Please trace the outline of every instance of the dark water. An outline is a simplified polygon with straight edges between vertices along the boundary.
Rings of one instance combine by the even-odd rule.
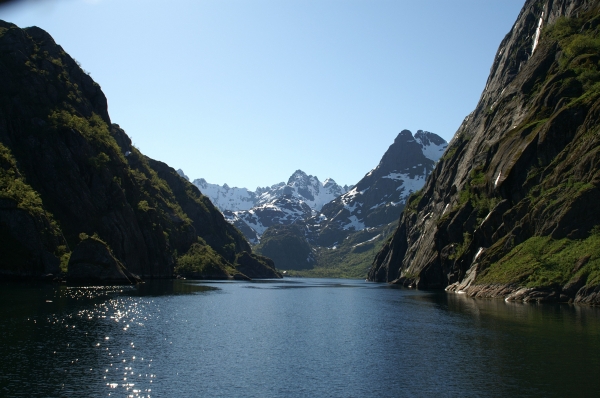
[[[288,279],[274,282],[221,282],[161,281],[134,288],[122,287],[73,288],[54,286],[0,286],[0,396],[44,397],[49,396],[82,397],[109,396],[193,397],[214,396],[241,397],[363,397],[441,396],[455,397],[560,396],[598,396],[600,389],[600,309],[565,305],[508,304],[501,301],[475,300],[456,295],[412,291],[359,281],[323,279]]]

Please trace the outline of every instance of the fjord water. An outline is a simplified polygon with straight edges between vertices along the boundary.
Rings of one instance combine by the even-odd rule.
[[[407,290],[362,281],[329,279],[288,279],[250,282],[158,281],[131,287],[70,287],[54,285],[1,285],[0,332],[0,396],[32,397],[61,396],[78,397],[107,396],[196,397],[205,396],[298,397],[504,396],[593,396],[600,390],[600,309],[569,305],[535,305],[471,299],[460,295]]]

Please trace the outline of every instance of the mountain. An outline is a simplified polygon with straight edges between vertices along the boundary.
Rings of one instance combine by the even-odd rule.
[[[435,134],[418,130],[414,137],[409,130],[402,130],[383,156],[378,166],[365,175],[350,191],[340,196],[323,207],[320,216],[315,221],[319,226],[319,244],[329,246],[342,239],[329,231],[360,230],[377,227],[397,221],[410,194],[420,189],[425,184],[425,179],[433,169],[436,161],[440,158],[447,146],[447,142]]]
[[[297,221],[308,219],[334,198],[348,191],[348,186],[339,186],[333,179],[329,178],[322,182],[316,176],[308,175],[301,170],[296,170],[286,183],[281,182],[270,187],[258,188],[253,192],[243,188],[229,187],[226,183],[222,186],[208,183],[202,178],[192,181],[224,214],[227,220],[238,228],[251,243],[258,243],[261,236],[268,227],[275,225],[289,225]]]
[[[367,276],[374,281],[386,281],[423,289],[443,289],[480,297],[502,297],[507,300],[576,302],[600,304],[600,184],[600,1],[557,0],[553,1],[527,0],[512,29],[500,44],[488,80],[477,107],[463,122],[423,188],[409,199],[396,232],[377,255]]]
[[[201,178],[193,181],[193,184],[197,186],[204,195],[208,196],[213,204],[223,212],[226,211],[230,211],[249,210],[256,205],[258,198],[260,194],[249,190],[245,188],[239,188],[235,187],[231,188],[226,184],[222,186],[208,183],[205,179]],[[260,192],[260,188],[257,188],[257,192]]]
[[[0,277],[36,277],[63,272],[72,280],[133,282],[140,279],[172,277],[176,273],[197,277],[216,278],[279,277],[271,260],[252,253],[251,247],[240,232],[224,220],[223,216],[199,190],[166,164],[146,157],[136,149],[123,129],[111,122],[107,109],[107,101],[99,85],[42,29],[35,27],[23,29],[0,20],[0,170]]]
[[[264,232],[260,244],[255,248],[257,252],[273,258],[281,269],[290,270],[315,269],[313,276],[336,276],[365,277],[373,257],[375,249],[383,245],[384,240],[393,230],[410,194],[420,189],[447,146],[447,142],[435,134],[419,130],[414,136],[409,130],[403,130],[398,135],[377,166],[368,173],[350,190],[340,195],[323,206],[319,212],[313,212],[309,218],[306,208],[304,214],[300,209],[293,214],[291,222],[274,223]],[[281,225],[293,224],[293,228]]]

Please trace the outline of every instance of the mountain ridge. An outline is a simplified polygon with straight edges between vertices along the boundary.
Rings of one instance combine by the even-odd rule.
[[[287,183],[282,182],[265,187],[258,187],[255,191],[251,191],[246,188],[230,187],[226,184],[222,186],[208,183],[204,178],[195,179],[193,183],[221,210],[228,221],[242,231],[248,240],[253,243],[258,243],[262,234],[269,226],[277,224],[290,224],[301,219],[309,218],[313,213],[321,210],[322,206],[348,190],[347,186],[340,186],[330,177],[321,182],[316,176],[309,175],[298,168],[289,178]],[[179,175],[185,175],[181,170]]]
[[[106,98],[99,85],[42,29],[35,27],[22,29],[11,23],[0,21],[0,118],[0,233],[2,249],[0,257],[0,278],[38,278],[51,274],[55,277],[63,272],[71,280],[88,278],[87,282],[116,282],[117,275],[133,274],[144,279],[173,277],[178,271],[191,273],[212,267],[217,273],[203,273],[208,277],[250,277],[238,270],[242,260],[247,266],[247,253],[256,267],[275,277],[280,276],[268,259],[255,255],[241,233],[224,220],[223,216],[198,189],[182,178],[166,164],[146,157],[135,147],[123,129],[110,121]],[[181,269],[180,262],[186,254],[188,269]],[[120,282],[129,283],[133,280],[126,276]],[[113,267],[113,272],[104,272],[105,267]]]

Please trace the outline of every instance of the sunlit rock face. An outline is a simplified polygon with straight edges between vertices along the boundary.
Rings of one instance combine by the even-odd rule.
[[[508,300],[565,301],[600,303],[600,272],[592,259],[600,257],[600,246],[597,241],[600,227],[600,147],[600,120],[598,16],[600,8],[597,2],[567,0],[547,1],[527,0],[511,31],[500,44],[485,88],[476,109],[466,117],[418,196],[411,199],[401,218],[396,233],[377,255],[369,272],[369,280],[393,282],[419,288],[441,288],[483,297],[504,297]]]

